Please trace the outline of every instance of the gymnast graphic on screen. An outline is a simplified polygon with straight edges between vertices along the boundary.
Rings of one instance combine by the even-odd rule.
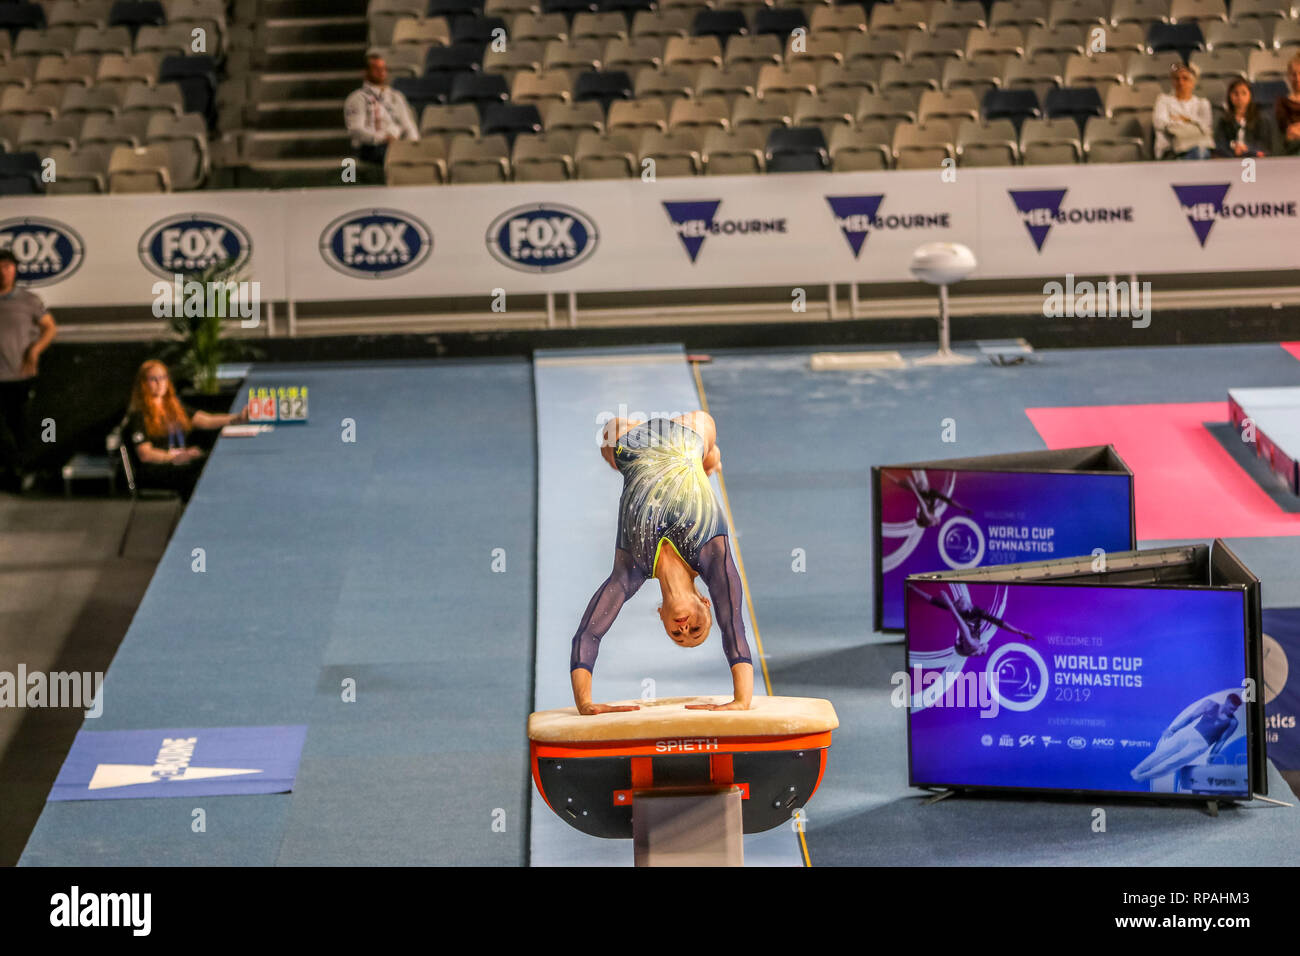
[[[887,479],[910,492],[916,497],[917,505],[915,524],[920,527],[931,527],[938,524],[943,510],[935,507],[938,502],[942,502],[955,509],[969,515],[973,514],[972,510],[961,505],[952,498],[930,487],[927,475],[924,470],[913,470],[910,476],[900,480],[887,472],[882,472]]]
[[[1033,635],[1015,627],[986,610],[975,606],[966,588],[962,585],[957,585],[951,594],[947,588],[932,596],[913,583],[908,581],[907,586],[922,596],[933,606],[948,610],[956,620],[958,631],[955,641],[955,652],[962,657],[985,655],[988,650],[988,641],[982,638],[988,627],[1000,628],[1019,635],[1029,640],[1034,640]]]
[[[571,678],[576,708],[583,715],[640,709],[635,706],[598,705],[591,700],[592,674],[600,643],[627,600],[651,577],[658,579],[664,600],[658,612],[669,638],[682,647],[697,647],[709,636],[715,606],[724,650],[733,678],[733,700],[725,704],[688,704],[691,709],[748,710],[752,699],[753,670],[742,617],[743,590],[729,544],[727,522],[707,476],[718,469],[720,462],[714,419],[704,411],[697,411],[674,418],[653,418],[643,423],[615,417],[605,426],[600,455],[623,476],[613,569],[591,598],[571,645]],[[699,595],[693,580],[702,576],[711,597]]]
[[[1152,753],[1129,773],[1135,781],[1145,781],[1172,772],[1199,760],[1217,755],[1237,731],[1238,721],[1235,715],[1243,700],[1237,693],[1229,693],[1221,705],[1212,698],[1205,698],[1183,719],[1172,724],[1165,730]]]

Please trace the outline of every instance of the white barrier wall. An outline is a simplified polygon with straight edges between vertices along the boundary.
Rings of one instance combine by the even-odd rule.
[[[1300,159],[1274,158],[1246,167],[1239,160],[1044,167],[918,171],[425,187],[354,187],[293,191],[209,191],[152,196],[29,197],[0,202],[0,246],[16,250],[22,276],[53,306],[149,304],[159,278],[224,258],[248,256],[246,278],[259,281],[263,300],[306,301],[527,293],[743,287],[911,280],[907,267],[913,249],[927,240],[950,240],[971,246],[979,260],[978,279],[1300,268]]]

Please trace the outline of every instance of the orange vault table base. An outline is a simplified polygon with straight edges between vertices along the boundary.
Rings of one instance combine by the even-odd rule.
[[[645,701],[623,701],[640,707],[638,711],[582,716],[573,707],[532,713],[527,721],[533,781],[550,808],[568,824],[592,837],[634,839],[638,865],[699,863],[714,864],[740,863],[740,834],[761,832],[785,823],[811,799],[822,778],[832,733],[839,723],[830,701],[810,698],[754,697],[749,711],[686,710],[686,703],[725,703],[729,698],[682,697]]]

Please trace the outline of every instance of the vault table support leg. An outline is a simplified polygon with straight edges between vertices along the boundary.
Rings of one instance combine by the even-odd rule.
[[[635,866],[743,866],[742,792],[737,786],[710,789],[639,791],[635,793],[633,803],[633,830]]]

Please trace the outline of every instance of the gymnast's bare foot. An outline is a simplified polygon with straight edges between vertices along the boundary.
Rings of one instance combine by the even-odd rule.
[[[640,709],[637,705],[610,705],[587,702],[578,707],[579,713],[584,716],[618,712],[636,711]]]

